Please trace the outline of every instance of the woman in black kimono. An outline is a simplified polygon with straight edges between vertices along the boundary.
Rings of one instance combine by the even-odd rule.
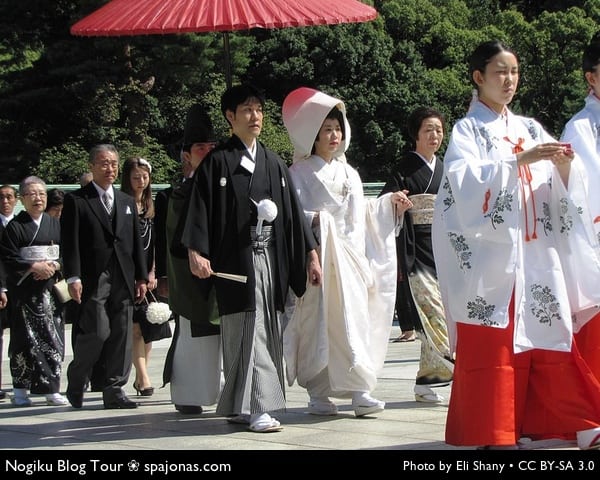
[[[421,352],[419,369],[414,390],[416,401],[435,403],[443,402],[443,397],[433,391],[432,387],[448,385],[452,378],[453,365],[450,358],[447,329],[437,278],[431,239],[431,229],[433,206],[443,173],[443,163],[434,155],[442,145],[444,134],[444,120],[442,114],[433,109],[422,107],[412,112],[408,120],[408,132],[415,145],[415,149],[407,153],[400,161],[397,171],[383,188],[381,195],[390,191],[405,190],[414,206],[405,212],[403,226],[397,240],[398,268],[398,281],[396,307],[399,320],[414,325],[421,341]]]
[[[62,306],[53,294],[52,287],[59,278],[60,264],[60,225],[59,220],[45,213],[47,198],[46,185],[39,177],[31,176],[21,182],[19,192],[24,208],[6,227],[0,247],[8,278],[8,288],[11,293],[12,310],[9,354],[14,396],[11,400],[15,406],[32,406],[29,394],[44,394],[48,405],[67,405],[67,400],[59,393],[64,349],[64,325],[61,314]]]

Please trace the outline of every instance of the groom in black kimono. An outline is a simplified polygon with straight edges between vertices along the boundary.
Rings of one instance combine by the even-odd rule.
[[[233,130],[228,141],[211,151],[195,172],[188,213],[182,241],[187,246],[191,272],[200,278],[212,278],[207,287],[214,285],[221,322],[225,382],[217,408],[217,414],[229,416],[231,422],[247,424],[252,432],[268,432],[281,430],[280,422],[267,413],[285,408],[285,401],[281,328],[277,312],[283,312],[289,286],[298,297],[305,292],[307,277],[314,284],[320,284],[321,272],[315,248],[316,244],[292,185],[286,165],[278,155],[264,147],[257,139],[262,129],[264,96],[251,85],[238,85],[227,90],[221,98],[221,110]],[[262,202],[276,208],[276,217],[261,221],[262,231],[258,228],[259,214],[256,205]],[[212,276],[214,272],[247,275],[247,282],[243,283]]]

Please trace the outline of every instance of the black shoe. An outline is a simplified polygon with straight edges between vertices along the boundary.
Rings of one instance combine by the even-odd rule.
[[[66,395],[67,398],[69,402],[73,408],[82,408],[83,398],[83,393],[71,392],[67,390]]]
[[[191,415],[198,414],[202,414],[203,410],[201,406],[185,405],[179,405],[175,405],[176,410],[183,414],[187,414]]]
[[[0,400],[4,400],[6,397],[6,392],[2,390],[0,390]]]
[[[104,409],[134,409],[138,407],[138,404],[132,401],[126,396],[123,394],[121,395],[115,396],[111,399],[104,399]]]
[[[144,389],[140,389],[134,380],[133,387],[135,389],[137,397],[138,396],[142,396],[149,397],[153,395],[154,393],[154,387],[149,387]]]

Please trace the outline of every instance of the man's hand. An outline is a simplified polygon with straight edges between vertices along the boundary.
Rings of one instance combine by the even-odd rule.
[[[136,280],[135,285],[135,303],[137,304],[141,303],[144,299],[147,291],[147,284],[146,280]]]
[[[69,293],[74,301],[79,304],[81,304],[82,293],[83,289],[81,279],[76,281],[68,284],[68,289]]]
[[[209,260],[198,253],[198,252],[188,248],[188,257],[190,270],[192,274],[202,279],[209,278],[213,272],[211,267],[210,260]]]

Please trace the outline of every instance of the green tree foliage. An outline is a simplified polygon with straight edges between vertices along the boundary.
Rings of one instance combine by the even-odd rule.
[[[479,42],[497,37],[513,47],[521,60],[521,83],[511,109],[537,118],[557,137],[568,118],[581,108],[586,91],[581,70],[581,52],[600,23],[600,0],[564,1],[442,0],[366,0],[377,8],[379,16],[375,21],[359,24],[244,31],[229,33],[233,81],[250,81],[265,91],[268,99],[261,141],[291,162],[293,152],[281,119],[281,102],[290,91],[302,85],[320,89],[345,101],[352,129],[352,143],[347,153],[350,163],[358,168],[364,181],[382,181],[404,151],[412,146],[406,131],[406,119],[415,106],[430,105],[445,114],[447,131],[466,112],[473,87],[467,73],[467,58]],[[122,160],[135,154],[145,157],[154,165],[153,182],[164,183],[179,175],[179,153],[185,115],[190,104],[203,103],[213,119],[219,139],[229,136],[229,128],[220,111],[220,97],[225,88],[223,33],[76,38],[68,32],[71,25],[104,4],[106,0],[26,0],[3,0],[0,4],[0,164],[4,182],[17,182],[32,171],[55,183],[74,183],[87,165],[87,152],[94,143],[111,142],[119,148]]]
[[[585,18],[584,11],[578,8],[572,8],[565,11],[553,13],[544,12],[535,20],[529,24],[521,23],[522,31],[526,35],[517,35],[516,29],[512,31],[513,45],[520,57],[522,64],[522,75],[521,86],[518,95],[521,107],[525,112],[534,114],[551,132],[558,136],[570,116],[582,107],[586,91],[581,65],[582,52],[597,27]]]
[[[40,161],[38,165],[33,168],[33,173],[50,184],[63,184],[78,183],[79,176],[89,170],[88,163],[88,154],[78,143],[66,143],[59,147],[51,147],[43,150],[40,154]]]
[[[84,38],[71,36],[68,29],[77,20],[105,3],[97,0],[80,3],[81,10],[72,2],[22,2],[6,0],[0,10],[0,30],[13,33],[0,42],[0,165],[9,181],[17,181],[37,167],[39,161],[48,162],[54,151],[58,155],[47,169],[51,173],[68,152],[80,150],[87,151],[94,143],[109,142],[126,149],[122,156],[136,149],[152,163],[165,164],[164,174],[157,170],[157,177],[172,175],[180,168],[178,162],[181,134],[188,107],[210,92],[222,92],[224,87],[222,34]],[[234,56],[235,67],[244,69],[252,43],[233,36],[230,44],[239,51]],[[60,177],[69,182],[77,181],[66,164]],[[36,11],[23,11],[34,6]]]

